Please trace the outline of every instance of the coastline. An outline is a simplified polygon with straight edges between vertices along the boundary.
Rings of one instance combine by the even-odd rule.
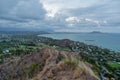
[[[118,33],[101,33],[103,34],[99,33],[95,34],[96,33],[89,34],[91,33],[80,33],[78,34],[79,33],[75,34],[77,33],[73,34],[69,33],[71,34],[66,33],[60,34],[53,33],[51,34],[42,34],[37,36],[49,37],[55,39],[68,39],[76,41],[79,41],[85,43],[89,45],[93,45],[98,46],[102,48],[106,48],[112,50],[113,51],[120,52],[120,45],[118,44],[120,39],[120,36],[119,38],[120,34]]]

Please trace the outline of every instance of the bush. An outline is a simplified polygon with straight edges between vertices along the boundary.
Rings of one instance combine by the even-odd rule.
[[[0,59],[0,64],[2,64],[4,62],[3,59]]]
[[[32,63],[34,64],[30,64],[32,65],[30,66],[28,71],[28,75],[30,78],[33,77],[34,73],[37,72],[40,66],[38,63]]]
[[[68,58],[64,60],[64,64],[65,64],[70,67],[70,68],[75,69],[75,68],[79,63],[79,61],[78,60],[73,58],[71,59]]]

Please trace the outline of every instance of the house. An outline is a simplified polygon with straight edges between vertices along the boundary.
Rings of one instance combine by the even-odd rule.
[[[8,49],[4,49],[3,52],[3,53],[7,54],[5,53],[9,53],[9,50]]]

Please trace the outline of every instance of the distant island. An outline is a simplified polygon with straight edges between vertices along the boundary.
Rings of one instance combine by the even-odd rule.
[[[94,34],[98,33],[102,33],[104,32],[97,31],[93,31],[91,32],[52,32],[52,34],[74,34],[87,33],[96,33]]]
[[[100,33],[99,34],[104,32],[97,31],[93,31],[89,33],[96,33],[94,34],[98,33],[96,34]]]

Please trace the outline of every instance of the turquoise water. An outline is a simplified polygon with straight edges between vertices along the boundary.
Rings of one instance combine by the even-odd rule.
[[[104,34],[106,33],[102,34],[95,34],[85,33],[82,33],[78,34],[44,34],[39,36],[41,36],[50,37],[56,39],[71,39],[71,40],[83,42],[87,44],[96,45],[103,48],[107,48],[112,50],[120,52],[120,34],[111,33],[107,34],[108,33]]]

